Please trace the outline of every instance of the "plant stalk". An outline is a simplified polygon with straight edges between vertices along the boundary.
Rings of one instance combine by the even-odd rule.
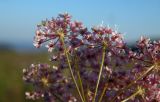
[[[106,45],[103,45],[102,59],[101,63],[100,70],[97,82],[95,91],[93,99],[93,102],[95,102],[96,97],[98,89],[98,88],[100,81],[101,76],[103,67],[105,56]]]
[[[139,91],[136,92],[127,98],[121,101],[122,102],[126,102],[134,97],[139,94]]]
[[[72,79],[73,80],[76,87],[76,91],[77,90],[79,95],[82,102],[84,102],[84,101],[81,94],[80,90],[77,83],[72,70],[69,58],[68,54],[64,41],[63,36],[61,37],[60,38],[64,47],[65,57],[66,55],[68,65],[69,67],[69,69]]]
[[[57,94],[56,93],[52,94],[61,102],[64,102],[64,99],[63,101],[62,97],[61,97]]]
[[[107,85],[106,84],[102,92],[102,93],[98,102],[102,102],[103,97],[107,89]]]
[[[134,84],[137,83],[135,82],[142,78],[150,72],[155,68],[154,64],[153,66],[149,67],[149,69],[148,69],[137,78],[134,80],[128,85],[117,93],[117,95],[109,102],[115,102],[116,97],[120,95],[121,93],[129,88]]]
[[[75,66],[77,71],[78,79],[80,86],[82,96],[85,102],[86,102],[85,98],[84,89],[82,81],[78,68],[78,60],[77,62],[78,59],[76,53],[75,56],[76,57],[75,60]]]

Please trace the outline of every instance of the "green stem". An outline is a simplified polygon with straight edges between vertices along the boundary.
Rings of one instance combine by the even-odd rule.
[[[80,87],[83,99],[84,99],[84,102],[86,102],[85,98],[83,85],[80,75],[79,71],[77,72],[78,74],[78,79],[80,83]]]
[[[54,93],[53,94],[60,102],[64,102],[62,98],[62,96],[61,98],[58,94]]]
[[[95,91],[93,99],[93,102],[95,102],[96,97],[97,93],[100,80],[102,72],[104,62],[105,56],[106,45],[103,45],[102,59],[101,63],[100,70],[97,82]]]
[[[107,86],[106,84],[102,92],[102,93],[98,102],[102,102],[102,100],[107,88]]]
[[[127,98],[120,102],[126,102],[134,97],[139,94],[139,91],[136,92]]]
[[[137,78],[134,80],[128,85],[117,93],[117,95],[109,102],[114,102],[117,97],[118,96],[124,91],[131,87],[132,85],[136,83],[136,80],[137,82],[140,78],[141,79],[155,68],[154,64],[153,66],[152,66],[143,73]]]
[[[85,102],[86,102],[85,97],[83,85],[82,81],[78,68],[78,60],[77,62],[78,59],[76,53],[75,54],[76,58],[75,59],[75,66],[77,71],[78,79],[79,82],[82,95],[83,98]]]
[[[69,58],[68,53],[66,49],[66,48],[63,37],[60,37],[61,40],[64,47],[65,57],[66,55],[68,65],[69,67],[69,69],[72,79],[73,80],[79,95],[82,102],[84,102],[84,101],[80,92],[80,90],[75,79],[71,66]]]

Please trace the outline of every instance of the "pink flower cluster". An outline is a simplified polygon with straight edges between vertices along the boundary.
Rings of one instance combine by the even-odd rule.
[[[126,102],[127,99],[130,102],[160,102],[160,41],[151,41],[150,39],[142,37],[141,38],[134,47],[130,48],[124,41],[121,34],[117,31],[108,27],[104,26],[96,26],[89,29],[84,26],[81,22],[71,20],[71,16],[66,13],[64,14],[59,14],[57,18],[53,18],[50,20],[42,21],[42,24],[37,26],[36,34],[34,38],[34,46],[38,48],[43,44],[48,48],[48,51],[53,53],[50,60],[53,64],[52,66],[45,64],[33,64],[28,68],[24,70],[24,74],[23,78],[25,82],[32,84],[35,88],[33,92],[29,93],[28,91],[26,94],[27,98],[32,99],[37,99],[41,98],[48,102],[82,102]],[[76,88],[77,88],[79,93],[77,93]],[[97,92],[94,90],[97,89]]]

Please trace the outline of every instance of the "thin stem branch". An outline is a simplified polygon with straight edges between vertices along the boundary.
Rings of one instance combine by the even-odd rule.
[[[80,92],[80,90],[77,83],[72,70],[69,58],[66,47],[64,41],[63,36],[61,37],[60,38],[64,47],[65,57],[66,55],[68,66],[69,66],[69,70],[73,81],[75,85],[79,95],[82,102],[84,102],[84,101]]]
[[[102,59],[101,63],[100,70],[97,82],[95,91],[93,99],[93,102],[95,102],[96,97],[98,89],[98,88],[100,81],[101,76],[103,67],[105,56],[105,51],[106,53],[105,49],[106,51],[106,45],[103,45]]]
[[[80,87],[83,99],[84,99],[84,102],[86,102],[85,98],[83,85],[79,71],[77,72],[78,74],[78,79],[80,83]]]
[[[124,91],[131,87],[132,85],[136,83],[136,80],[137,82],[140,78],[141,79],[155,68],[154,64],[153,66],[149,67],[147,70],[134,80],[128,85],[117,93],[117,95],[109,102],[115,102],[115,100],[117,97],[118,96]]]
[[[103,97],[107,89],[107,85],[106,84],[102,92],[102,93],[98,102],[102,102]]]
[[[132,95],[125,99],[120,102],[126,102],[134,97],[139,94],[139,91],[136,92],[132,94]]]
[[[137,88],[137,91],[127,98],[120,102],[126,102],[131,99],[135,98],[137,95],[141,95],[143,98],[145,91],[146,90],[141,87],[139,85]]]
[[[54,93],[53,94],[60,102],[64,102],[64,100],[62,99],[63,98],[58,95],[59,94]]]
[[[84,100],[86,102],[85,98],[84,89],[81,77],[78,69],[79,69],[78,66],[78,60],[77,62],[78,58],[76,54],[75,52],[75,66],[77,71],[78,79],[78,80],[80,84],[81,93]]]

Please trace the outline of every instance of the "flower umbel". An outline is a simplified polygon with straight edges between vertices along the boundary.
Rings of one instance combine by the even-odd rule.
[[[124,102],[128,101],[135,102],[160,102],[160,41],[153,41],[148,38],[142,37],[140,39],[134,47],[129,47],[124,41],[121,33],[116,30],[109,27],[103,25],[99,26],[95,26],[90,29],[84,26],[82,22],[76,21],[72,21],[71,16],[68,13],[60,14],[55,18],[48,20],[42,21],[42,23],[38,25],[34,39],[34,47],[39,48],[44,45],[45,45],[48,50],[51,54],[50,60],[52,64],[31,64],[30,68],[23,69],[23,79],[26,83],[30,83],[34,89],[32,92],[26,92],[26,98],[34,100],[39,99],[44,99],[45,102]]]

